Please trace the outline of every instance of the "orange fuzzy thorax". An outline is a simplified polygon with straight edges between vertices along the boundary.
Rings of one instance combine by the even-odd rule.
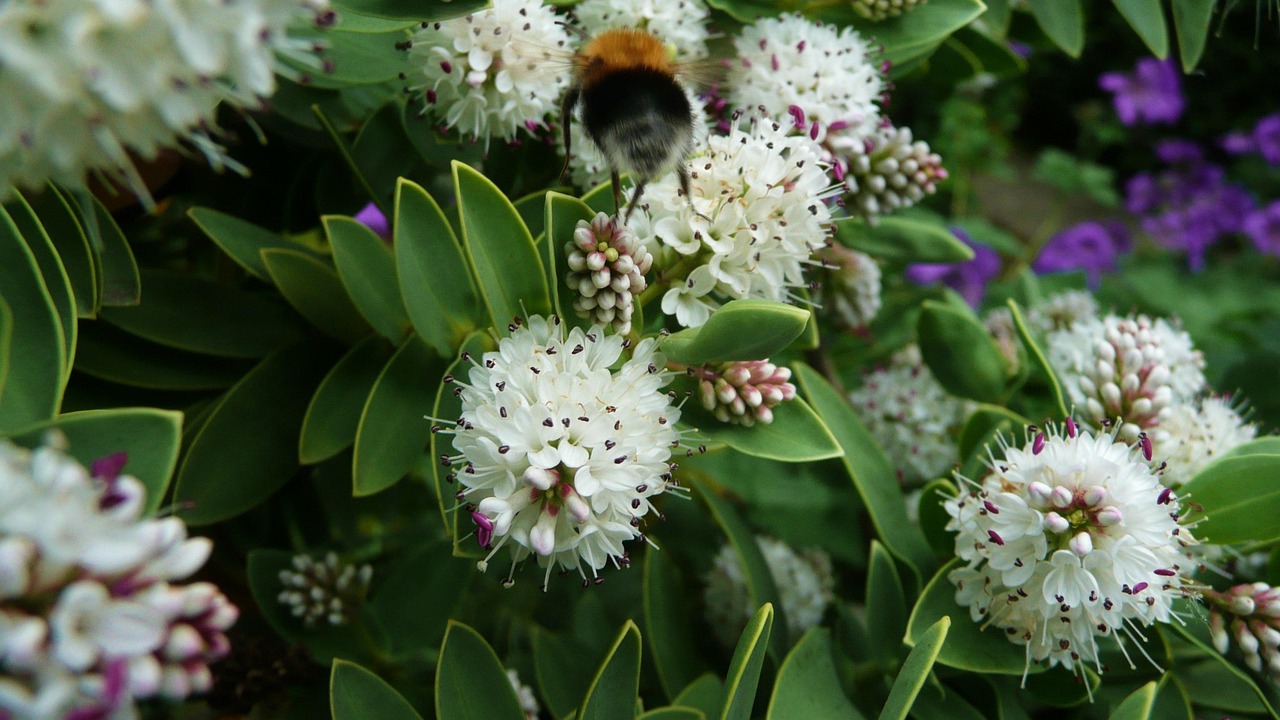
[[[593,37],[577,55],[577,62],[583,86],[589,85],[612,71],[635,68],[647,68],[666,74],[673,74],[672,58],[666,46],[654,35],[646,31],[633,29],[609,29]]]

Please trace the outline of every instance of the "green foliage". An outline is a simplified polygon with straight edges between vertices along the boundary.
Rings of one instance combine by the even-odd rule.
[[[694,365],[727,361],[767,359],[783,350],[802,333],[809,318],[809,311],[780,303],[758,300],[734,300],[726,304],[711,316],[705,324],[671,334],[662,341],[662,350],[670,361],[685,365]]]
[[[974,252],[942,224],[926,217],[905,215],[881,218],[874,224],[868,224],[858,218],[843,218],[836,221],[836,239],[844,245],[889,263],[917,262],[946,263],[964,262],[973,258]]]
[[[1008,365],[992,337],[972,312],[949,305],[926,300],[922,307],[917,326],[917,335],[922,357],[942,386],[955,395],[985,402],[997,402],[1003,397],[1008,369]],[[956,355],[967,358],[964,364],[954,362]]]
[[[1200,471],[1182,490],[1204,511],[1204,516],[1196,530],[1197,535],[1217,544],[1268,542],[1280,538],[1280,454],[1260,453],[1221,458]]]
[[[475,630],[464,624],[451,621],[443,639],[435,679],[435,716],[441,720],[519,720],[524,716],[514,691],[497,656],[485,640]]]

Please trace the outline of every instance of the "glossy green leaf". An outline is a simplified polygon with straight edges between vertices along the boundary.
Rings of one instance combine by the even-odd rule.
[[[1171,7],[1183,70],[1188,73],[1194,69],[1202,55],[1210,30],[1210,21],[1217,0],[1171,0]]]
[[[18,430],[12,438],[20,444],[30,447],[40,444],[46,432],[52,429],[60,431],[68,441],[68,453],[89,468],[94,460],[119,452],[126,452],[128,456],[123,472],[137,478],[147,490],[146,513],[154,512],[162,502],[177,461],[183,418],[181,413],[151,408],[115,408],[111,409],[79,411],[63,414],[52,420]]]
[[[843,451],[842,462],[867,508],[880,538],[891,552],[909,566],[919,579],[921,572],[928,572],[936,563],[931,550],[917,526],[908,519],[897,478],[888,460],[850,405],[817,371],[802,363],[794,366],[798,383],[815,410],[836,438]]]
[[[657,708],[644,713],[639,716],[639,720],[705,720],[706,716],[705,713],[698,709],[680,706],[665,706],[667,707]]]
[[[821,626],[808,631],[790,652],[780,667],[766,714],[766,720],[809,720],[820,718],[827,720],[862,720],[862,716],[841,690],[841,681],[833,662],[829,631]]]
[[[330,355],[309,344],[294,344],[269,355],[224,395],[188,448],[177,477],[174,497],[180,514],[189,524],[206,524],[233,517],[261,503],[292,476],[298,467],[297,452],[299,430],[314,388],[332,362]]]
[[[684,365],[697,365],[716,362],[766,359],[784,349],[803,332],[809,319],[809,311],[792,305],[762,300],[733,300],[714,312],[703,326],[678,331],[662,340],[661,348],[668,360]]]
[[[568,272],[565,245],[572,242],[578,221],[591,221],[597,213],[579,199],[550,191],[545,198],[545,212],[546,242],[542,245],[549,285],[553,289],[552,296],[555,313],[572,324],[585,327],[590,323],[579,318],[573,310],[573,305],[578,295],[576,289],[569,286],[561,275]]]
[[[402,178],[397,186],[394,246],[402,296],[411,321],[418,335],[443,357],[450,357],[467,334],[484,324],[480,301],[462,249],[447,219],[437,203],[423,188]]]
[[[261,280],[270,281],[271,275],[262,255],[262,250],[286,250],[292,252],[303,252],[303,246],[287,240],[279,234],[249,222],[210,208],[195,207],[189,210],[187,214],[200,230],[234,261],[248,273]],[[308,257],[314,259],[314,254],[307,253]]]
[[[390,100],[363,121],[351,147],[351,157],[364,181],[374,192],[373,198],[394,232],[394,200],[401,177],[418,175],[423,163],[416,153],[405,151],[410,142],[402,120],[403,110],[401,100]],[[397,72],[421,72],[415,68],[402,66],[398,71],[395,66],[406,62],[409,53],[396,50],[395,45],[406,37],[401,32],[381,35],[366,35],[373,43],[370,49],[382,54],[388,53],[388,47],[399,54],[391,63],[383,63],[379,70]],[[331,34],[326,32],[322,36],[327,43]]]
[[[951,394],[984,402],[996,402],[1003,396],[1008,364],[992,337],[972,312],[934,301],[926,301],[922,306],[917,325],[917,337],[922,357],[941,385]]]
[[[333,720],[421,720],[421,716],[412,707],[396,690],[372,672],[354,663],[338,659],[333,662],[330,684],[330,701]]]
[[[531,315],[550,315],[552,308],[544,267],[530,234],[513,205],[493,183],[473,168],[455,161],[452,166],[462,228],[463,242],[468,259],[474,271],[493,325],[504,328],[513,318]]]
[[[335,124],[334,120],[330,118],[329,112],[334,111],[333,107],[315,103],[310,108],[321,129],[329,138],[338,151],[341,158],[354,177],[357,185],[376,205],[379,210],[386,217],[390,217],[386,199],[379,196],[376,190],[369,184],[368,180],[361,171],[360,165],[353,155],[353,150],[345,135]]]
[[[927,690],[917,694],[911,708],[911,717],[917,720],[991,720],[994,716],[1004,720],[1009,720],[1009,712],[998,715],[985,713],[977,709],[960,694],[949,688],[943,688],[946,694],[939,694],[933,686]],[[999,710],[1006,710],[1003,706]],[[1024,717],[1023,720],[1031,720]]]
[[[403,30],[394,30],[378,33],[363,31],[345,31],[334,28],[298,27],[290,29],[290,38],[324,44],[325,69],[321,70],[310,66],[302,60],[286,56],[280,57],[280,62],[301,74],[309,88],[335,89],[395,82],[401,73],[408,73],[411,69],[408,53],[396,47],[397,42],[408,39],[409,34]]]
[[[774,604],[766,603],[760,607],[744,629],[737,645],[726,676],[724,702],[718,720],[750,720],[760,676],[767,652],[766,648],[771,648],[770,635],[775,623]],[[777,618],[776,624],[780,630],[786,628],[782,618]]]
[[[176,349],[224,357],[255,359],[264,357],[279,348],[304,336],[303,328],[293,312],[270,293],[244,290],[226,286],[183,273],[150,269],[142,272],[143,288],[147,301],[134,307],[104,307],[100,316],[111,324],[143,339]]]
[[[1213,652],[1213,656],[1203,661],[1182,664],[1175,670],[1189,688],[1195,688],[1195,703],[1199,708],[1210,708],[1243,714],[1247,717],[1278,717],[1273,710],[1269,712],[1266,704],[1265,693],[1242,668],[1220,654]],[[1197,713],[1196,718],[1211,718],[1215,716]]]
[[[1247,542],[1268,542],[1280,537],[1280,454],[1252,454],[1218,459],[1202,470],[1180,490],[1203,509],[1203,517],[1196,527],[1196,535],[1204,541],[1223,545]]]
[[[373,494],[393,485],[418,464],[428,446],[431,422],[424,417],[426,408],[445,370],[445,363],[431,353],[430,349],[415,335],[411,335],[390,359],[374,384],[362,411],[356,436],[353,466],[354,494],[358,496]]]
[[[77,213],[82,226],[87,226],[86,233],[96,250],[101,302],[102,306],[134,306],[141,301],[141,280],[137,263],[129,243],[123,232],[101,202],[91,198],[92,210],[90,216],[85,214],[89,211],[77,204],[72,206]]]
[[[450,543],[446,540],[423,543],[395,555],[379,567],[376,582],[377,591],[368,602],[369,610],[387,633],[392,653],[397,657],[410,657],[429,654],[439,647],[451,616],[456,614],[472,579],[477,575],[474,563],[468,559],[453,557],[450,552]]]
[[[55,304],[45,287],[36,261],[7,212],[0,208],[0,292],[10,311],[10,323],[7,379],[0,391],[0,433],[52,418],[60,406],[65,382],[65,339]]]
[[[971,260],[975,252],[957,237],[941,222],[931,222],[922,218],[887,216],[877,219],[874,225],[854,216],[836,220],[836,238],[841,244],[887,262],[896,263],[956,263]]]
[[[874,36],[885,48],[885,57],[895,65],[904,65],[924,58],[952,33],[968,24],[981,15],[985,8],[980,0],[931,0],[900,16],[875,23],[862,21],[857,24],[867,35]]]
[[[936,657],[936,662],[947,666],[978,673],[1020,675],[1025,671],[1032,673],[1042,672],[1045,668],[1039,664],[1032,664],[1028,670],[1023,649],[1009,642],[1000,628],[990,627],[983,631],[980,625],[970,619],[968,607],[961,606],[955,601],[956,589],[947,577],[948,573],[963,564],[958,560],[953,560],[938,571],[922,592],[909,618],[905,640],[911,647],[924,642],[929,629],[946,616],[955,619]]]
[[[73,291],[79,316],[86,318],[95,317],[100,306],[100,290],[96,255],[92,250],[77,216],[62,194],[53,185],[48,185],[42,192],[25,195],[53,243],[62,262]]]
[[[639,630],[633,622],[628,619],[594,677],[584,697],[576,716],[577,720],[618,720],[635,717],[636,699],[638,694],[641,658],[641,639]]]
[[[393,343],[398,344],[410,331],[411,323],[401,297],[394,256],[386,243],[367,227],[351,218],[339,216],[326,216],[323,221],[332,246],[337,271],[355,306],[374,329]]]
[[[304,464],[314,464],[334,456],[354,443],[361,416],[371,391],[391,355],[391,350],[384,339],[379,336],[371,336],[350,349],[332,368],[321,382],[310,401],[301,429],[299,445],[299,461]]]
[[[917,695],[923,686],[946,639],[951,625],[950,616],[944,616],[934,623],[918,637],[893,683],[888,697],[879,716],[879,720],[905,720]]]
[[[271,279],[287,302],[315,327],[334,338],[347,343],[354,343],[371,334],[373,330],[353,303],[336,271],[327,263],[305,252],[280,248],[268,248],[260,252],[262,262]]]
[[[1222,454],[1219,458],[1240,457],[1251,455],[1280,454],[1280,436],[1273,435],[1261,437],[1233,448]]]
[[[76,353],[77,341],[77,308],[71,284],[62,261],[48,233],[32,208],[20,194],[8,206],[10,216],[36,262],[41,274],[43,285],[54,305],[62,330],[64,359],[63,366],[68,373]]]
[[[691,707],[700,710],[709,718],[718,717],[724,695],[724,684],[718,676],[712,673],[706,673],[686,687],[680,693],[673,701],[675,705]]]
[[[4,387],[8,376],[13,335],[13,313],[4,297],[0,294],[0,398],[4,398]]]
[[[945,501],[956,496],[957,490],[955,483],[948,479],[939,478],[926,485],[921,492],[918,508],[919,525],[930,546],[937,555],[945,557],[952,555],[954,551],[954,535],[945,529],[951,518],[943,506]]]
[[[1117,9],[1156,57],[1163,59],[1169,54],[1169,39],[1164,17],[1164,11],[1160,0],[1112,0]]]
[[[593,657],[597,652],[566,636],[553,634],[534,625],[531,632],[537,686],[549,712],[553,717],[562,718],[575,713],[595,670]]]
[[[1151,681],[1136,690],[1124,699],[1111,714],[1109,720],[1148,720],[1151,716],[1151,711],[1156,700],[1157,681]]]
[[[457,358],[446,369],[435,390],[435,397],[431,409],[429,424],[449,425],[461,415],[461,401],[453,392],[456,386],[443,380],[447,376],[464,377],[469,370],[469,362],[462,357],[468,355],[478,359],[491,347],[492,337],[484,331],[475,331],[464,340]],[[454,524],[451,520],[452,495],[455,491],[449,487],[450,482],[447,478],[449,470],[441,465],[437,459],[442,455],[454,453],[448,435],[432,431],[429,437],[429,455],[432,472],[432,484],[446,532],[452,533]],[[455,536],[455,543],[461,539]],[[455,544],[455,554],[459,550]]]
[[[496,654],[481,636],[467,625],[450,620],[440,652],[435,681],[435,708],[437,720],[521,720],[525,717],[515,693]]]
[[[1073,58],[1078,58],[1083,50],[1084,40],[1084,18],[1081,0],[1028,0],[1029,9],[1042,31],[1060,48]]]
[[[1159,682],[1156,689],[1156,697],[1150,715],[1151,720],[1193,720],[1194,716],[1189,695],[1185,686],[1172,672],[1166,672]]]
[[[233,385],[253,365],[244,361],[186,352],[143,340],[105,322],[85,320],[79,327],[75,365],[75,370],[93,377],[128,386],[150,389],[184,391],[221,390]]]
[[[1064,393],[1059,380],[1043,351],[1039,346],[1028,326],[1020,306],[1010,299],[1007,304],[1010,310],[1019,337],[1026,351],[1027,358],[1038,366],[1050,387],[1050,391],[1054,399],[1061,417],[1065,419],[1069,414]]]
[[[748,455],[788,462],[806,462],[839,457],[842,451],[832,433],[809,405],[798,397],[773,408],[773,422],[766,424],[758,422],[749,427],[720,421],[699,406],[686,405],[682,419],[685,424],[695,424],[700,434],[715,442],[724,444]]]
[[[866,596],[868,649],[871,656],[885,666],[893,666],[901,656],[903,647],[902,640],[906,628],[908,605],[901,579],[892,558],[880,542],[872,540],[869,566],[866,581],[867,585]]]
[[[475,12],[488,6],[487,0],[448,0],[425,3],[420,0],[339,0],[333,3],[335,8],[341,10],[346,9],[365,15],[377,17],[411,21],[415,23],[425,21],[433,22],[446,20]]]
[[[674,701],[678,693],[708,669],[697,651],[696,642],[695,623],[701,621],[692,617],[687,600],[689,593],[680,575],[679,567],[660,548],[648,547],[644,551],[643,578],[643,613],[645,634],[649,639],[648,645],[660,682],[667,697]]]
[[[996,433],[1003,433],[1008,437],[1014,431],[1030,424],[1029,420],[1017,413],[998,405],[981,404],[970,414],[961,430],[957,443],[960,458],[964,460],[978,454],[985,460],[986,456],[985,448]]]
[[[770,618],[777,616],[777,627],[770,637],[766,632],[766,639],[770,640],[769,653],[779,662],[784,658],[788,647],[787,627],[780,602],[780,595],[753,532],[730,502],[717,494],[714,490],[698,483],[696,487],[698,497],[706,503],[717,523],[725,533],[742,567],[751,606],[758,608],[765,606],[771,607]]]
[[[1061,677],[1051,671],[1030,676],[1020,688],[1038,704],[1042,704],[1048,707],[1064,708],[1081,706],[1090,703],[1101,683],[1101,677],[1088,667],[1082,670],[1083,677],[1071,683],[1063,683]]]

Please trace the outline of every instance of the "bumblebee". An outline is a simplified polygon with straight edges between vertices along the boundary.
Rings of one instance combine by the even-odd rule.
[[[579,102],[587,137],[598,147],[609,165],[616,212],[621,198],[620,173],[627,172],[636,184],[623,220],[624,224],[629,220],[648,182],[674,171],[684,194],[688,199],[690,178],[686,161],[694,147],[694,116],[690,100],[678,78],[679,67],[662,41],[649,32],[635,29],[610,29],[595,35],[574,57],[575,81],[563,98],[561,112],[567,170],[571,149],[571,123]]]

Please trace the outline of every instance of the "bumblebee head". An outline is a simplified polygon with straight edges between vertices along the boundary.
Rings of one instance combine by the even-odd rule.
[[[645,68],[669,76],[675,76],[674,56],[669,47],[650,32],[636,29],[619,28],[604,31],[596,35],[580,50],[575,59],[581,85],[586,87],[615,71]]]

